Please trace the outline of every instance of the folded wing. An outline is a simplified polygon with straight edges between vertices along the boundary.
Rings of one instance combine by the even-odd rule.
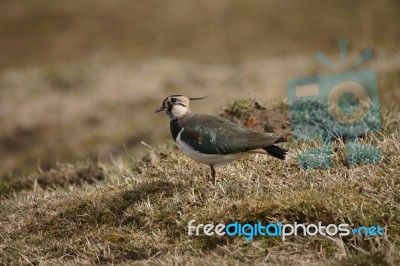
[[[182,123],[184,126],[180,136],[181,140],[185,142],[201,153],[210,154],[229,154],[243,152],[272,145],[281,139],[280,137],[274,134],[253,132],[229,120],[220,117],[196,114],[190,117]]]

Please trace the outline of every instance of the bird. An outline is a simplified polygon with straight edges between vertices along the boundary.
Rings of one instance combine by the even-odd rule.
[[[254,153],[267,154],[284,161],[289,151],[274,144],[288,141],[285,137],[270,133],[266,133],[256,132],[222,117],[195,113],[190,110],[190,101],[198,100],[202,100],[207,97],[188,97],[181,95],[170,95],[163,100],[161,107],[155,110],[155,113],[164,112],[168,115],[170,124],[170,129],[172,137],[180,151],[188,157],[196,161],[210,166],[212,183],[215,184],[216,168],[239,159],[246,153]]]

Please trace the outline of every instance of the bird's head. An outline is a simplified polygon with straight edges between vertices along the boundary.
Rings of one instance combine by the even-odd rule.
[[[171,119],[178,119],[182,117],[189,112],[190,112],[190,109],[189,104],[190,100],[199,100],[203,99],[207,97],[197,97],[191,98],[181,95],[171,95],[164,99],[162,103],[162,106],[155,111],[156,113],[159,112],[164,111],[170,118]]]

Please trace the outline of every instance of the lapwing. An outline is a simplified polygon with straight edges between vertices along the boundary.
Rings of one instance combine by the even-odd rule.
[[[284,160],[288,151],[274,144],[281,142],[285,142],[287,138],[271,133],[263,133],[251,131],[247,128],[221,117],[195,113],[191,112],[189,104],[190,100],[201,100],[207,97],[199,97],[191,98],[181,95],[171,95],[163,100],[162,106],[155,111],[156,113],[163,111],[169,116],[171,134],[176,144],[183,154],[192,159],[198,162],[209,165],[211,169],[211,180],[215,185],[215,180],[216,172],[215,167],[223,165],[240,158],[246,153],[255,153],[268,154],[280,159]]]

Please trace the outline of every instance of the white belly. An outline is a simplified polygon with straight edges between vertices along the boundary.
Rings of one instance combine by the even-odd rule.
[[[217,166],[228,163],[235,160],[240,159],[243,155],[243,153],[227,154],[223,155],[217,154],[202,154],[199,152],[195,150],[189,145],[185,143],[181,140],[181,134],[184,129],[185,128],[183,128],[176,138],[176,144],[183,154],[184,154],[188,157],[196,161],[204,164]]]

